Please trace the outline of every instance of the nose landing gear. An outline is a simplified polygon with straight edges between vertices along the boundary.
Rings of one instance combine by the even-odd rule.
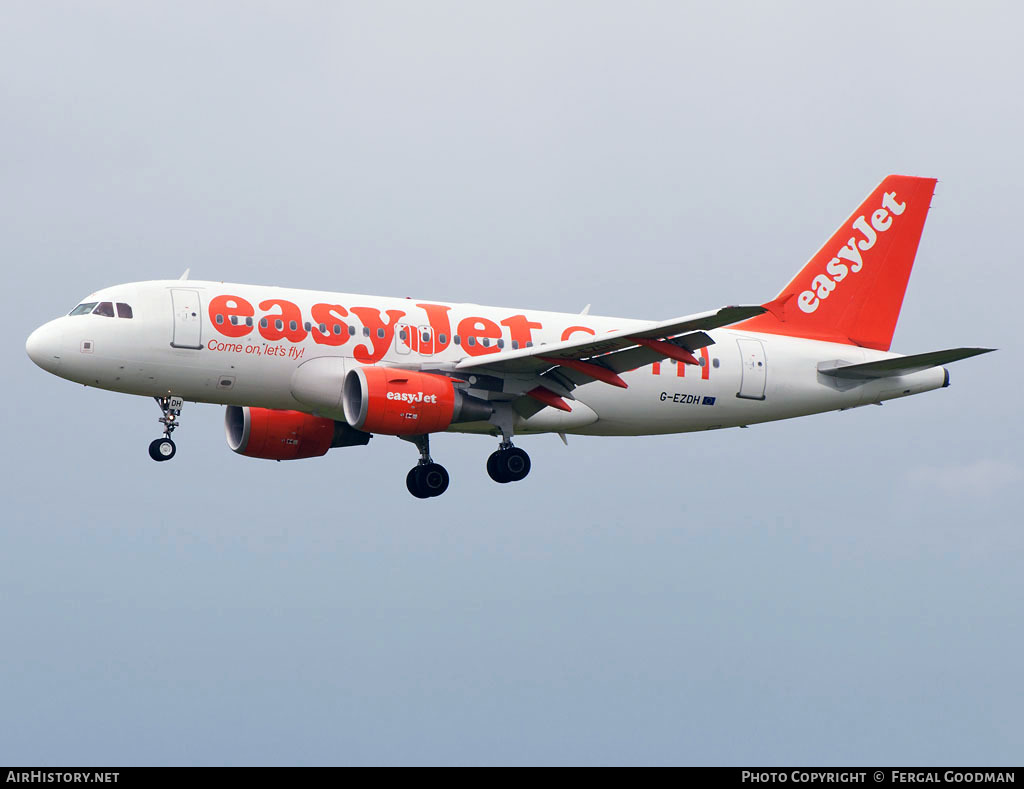
[[[411,469],[407,475],[407,488],[412,495],[418,498],[423,499],[439,496],[447,490],[450,479],[447,470],[442,466],[432,461],[429,450],[429,435],[423,435],[407,438],[415,444],[420,451],[421,457],[417,466]]]
[[[164,427],[164,437],[152,441],[149,446],[149,454],[152,459],[159,462],[169,460],[176,455],[176,446],[171,438],[171,434],[178,425],[178,419],[184,403],[182,397],[171,397],[155,397],[156,402],[163,412],[163,416],[158,420]]]

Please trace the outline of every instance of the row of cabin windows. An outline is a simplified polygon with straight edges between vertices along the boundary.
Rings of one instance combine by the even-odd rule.
[[[441,332],[438,336],[438,343],[443,346],[447,343],[447,335]],[[279,331],[284,330],[284,323],[282,319],[275,319],[275,328]],[[423,343],[429,343],[431,338],[430,332],[422,332],[422,339]],[[407,329],[403,329],[399,331],[399,338],[403,341],[408,339]],[[348,324],[347,329],[349,336],[356,336],[356,327]],[[342,325],[334,324],[333,333],[337,335],[341,334],[343,330]],[[322,334],[327,334],[327,325],[321,322],[317,327]],[[378,338],[383,339],[386,335],[384,328],[378,328],[376,333]],[[296,331],[298,327],[297,321],[291,320],[289,324],[290,331]],[[476,343],[476,338],[471,336],[466,339],[467,345],[473,347]],[[269,319],[262,318],[259,325],[263,328],[269,328]],[[215,319],[218,324],[223,324],[225,319],[222,314],[216,314]],[[480,338],[483,347],[490,347],[490,338]],[[460,335],[454,335],[453,341],[456,346],[462,344]],[[504,339],[497,339],[496,346],[501,349],[505,348]],[[310,332],[312,328],[312,323],[307,321],[304,325],[305,332]],[[238,316],[231,316],[230,321],[233,325],[238,325],[239,321]],[[362,334],[367,337],[371,336],[369,327],[363,327]],[[520,345],[518,341],[512,340],[511,345],[513,350],[519,349]],[[246,320],[246,325],[252,327],[253,319],[249,316]],[[698,360],[701,367],[705,366],[706,362],[703,357]],[[716,358],[713,362],[713,366],[717,368],[720,361]],[[524,347],[533,347],[533,342],[527,342]],[[119,308],[128,306],[119,304]],[[129,308],[129,313],[127,317],[131,317]]]
[[[83,303],[75,307],[69,314],[72,316],[91,314],[107,317],[115,317],[115,304],[111,302],[94,302],[90,303]],[[116,304],[116,317],[123,318],[129,319],[133,318],[133,311],[130,305],[120,302]]]
[[[335,335],[340,335],[345,328],[350,336],[355,336],[357,332],[356,327],[352,325],[343,328],[341,324],[334,324],[332,330]],[[284,331],[284,321],[277,318],[274,322],[275,330]],[[448,339],[446,334],[440,333],[437,338],[440,345],[447,345]],[[400,340],[406,341],[409,335],[407,330],[403,329],[398,332]],[[326,323],[320,323],[317,327],[321,334],[328,334]],[[430,332],[422,332],[422,339],[423,343],[429,343],[431,338]],[[382,328],[377,328],[376,333],[378,338],[382,339],[386,337],[386,331]],[[261,318],[260,323],[260,328],[269,328],[269,318]],[[225,320],[225,315],[217,314],[214,321],[218,324],[223,324]],[[297,331],[298,323],[293,320],[289,322],[289,331]],[[231,316],[229,320],[232,325],[239,325],[239,316]],[[481,338],[480,342],[485,347],[489,347],[491,342],[490,338]],[[476,343],[476,337],[467,337],[467,344],[473,347]],[[313,324],[307,321],[304,325],[305,332],[311,332]],[[370,337],[370,330],[367,326],[362,328],[363,337]],[[461,338],[458,334],[453,336],[454,345],[461,345]],[[497,339],[496,344],[497,348],[505,348],[505,343],[503,339]],[[249,317],[245,319],[245,326],[253,327],[253,319]],[[520,345],[518,341],[511,341],[511,349],[519,349]],[[524,347],[533,347],[533,342],[527,342]]]

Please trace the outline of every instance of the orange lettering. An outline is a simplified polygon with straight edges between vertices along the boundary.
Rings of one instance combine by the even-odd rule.
[[[416,304],[426,312],[432,332],[432,347],[420,349],[422,353],[430,355],[438,353],[446,349],[452,341],[448,312],[452,307],[432,304]],[[444,341],[440,341],[443,335]]]
[[[343,306],[335,304],[317,303],[311,309],[311,314],[314,325],[311,332],[315,343],[330,346],[341,346],[349,339],[348,325],[341,319],[349,314]],[[326,328],[323,332],[319,328],[321,324]]]
[[[210,301],[208,312],[211,322],[216,330],[223,335],[235,338],[244,336],[252,332],[252,326],[246,324],[244,319],[254,316],[254,309],[248,301],[241,297],[228,295],[220,295]],[[234,323],[230,322],[232,317],[239,319]],[[216,319],[220,316],[220,322]]]
[[[264,315],[260,322],[259,332],[267,341],[276,341],[284,339],[294,343],[300,342],[308,335],[302,324],[302,315],[297,305],[289,301],[280,299],[270,299],[260,303],[259,308],[264,311],[273,307],[278,307],[282,311],[278,314]]]
[[[561,336],[561,340],[564,341],[568,340],[574,333],[583,332],[593,336],[597,333],[594,330],[583,326],[570,326],[564,330]]]
[[[508,327],[510,331],[510,339],[514,343],[513,347],[525,348],[528,344],[532,342],[532,329],[541,329],[543,324],[529,321],[526,316],[521,314],[512,316],[501,321],[502,325]]]
[[[387,310],[388,322],[383,321],[380,310],[368,307],[352,307],[351,312],[357,316],[365,327],[369,329],[372,348],[363,343],[355,347],[354,356],[357,361],[364,363],[374,363],[384,357],[389,349],[394,338],[395,323],[407,313],[400,310]],[[379,330],[383,330],[383,337],[379,337]]]
[[[499,339],[502,335],[500,327],[491,320],[479,317],[468,317],[459,322],[458,333],[460,335],[463,349],[471,356],[478,356],[497,353],[501,350],[496,345],[492,344],[486,347],[481,343],[481,339]]]

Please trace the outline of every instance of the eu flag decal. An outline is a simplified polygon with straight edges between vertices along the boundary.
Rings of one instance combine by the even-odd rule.
[[[716,399],[714,396],[704,396],[703,398],[702,405],[709,406],[714,406]]]

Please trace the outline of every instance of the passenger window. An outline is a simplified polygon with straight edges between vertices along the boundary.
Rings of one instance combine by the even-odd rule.
[[[407,338],[407,333],[404,329],[399,332],[399,338],[404,342]]]
[[[352,325],[348,325],[348,331],[350,336],[355,336],[356,332],[356,328]]]
[[[238,316],[234,315],[233,314],[230,318],[230,323],[233,325],[237,326],[238,324]]]
[[[311,322],[306,321],[308,322],[305,322],[304,327],[305,331],[307,332],[311,331],[312,326]]]
[[[91,303],[84,303],[79,305],[69,313],[70,316],[87,314],[91,313],[97,303],[93,302]]]
[[[504,340],[502,339],[498,339],[497,342],[497,347],[499,348],[503,348],[504,346]]]
[[[714,358],[712,362],[712,366],[717,369],[720,366],[720,362],[719,358]]]
[[[335,324],[333,328],[333,330],[335,335],[339,335],[342,333],[342,329],[341,325],[337,324]]]
[[[384,329],[382,328],[378,328],[377,333],[378,338],[382,339],[385,338],[386,333]]]
[[[320,323],[318,326],[320,333],[325,334],[327,333],[326,327],[326,323]]]
[[[475,346],[475,336],[471,336],[467,338],[467,344],[470,346]]]
[[[289,326],[290,330],[294,332],[295,331],[297,330],[297,322],[293,320],[291,320]]]
[[[438,344],[443,345],[447,344],[447,335],[443,333],[442,333],[438,335]]]
[[[275,322],[275,327],[278,331],[282,331],[284,327],[283,320],[279,319],[278,318]]]
[[[247,317],[246,320],[246,326],[251,327],[253,326],[253,318],[251,317]]]
[[[455,345],[460,345],[461,343],[461,339],[459,335],[454,335],[453,340]]]
[[[369,328],[364,326],[363,329],[363,335],[364,337],[368,337],[370,336],[370,332]]]
[[[266,329],[264,328],[268,328],[269,324],[269,323],[267,318],[262,318],[260,321],[260,327]]]
[[[100,302],[93,311],[93,314],[108,317],[114,317],[114,310],[112,302]]]
[[[133,318],[133,312],[131,306],[125,303],[117,303],[116,305],[118,318],[125,318],[129,319]]]
[[[512,348],[513,350],[517,350],[519,348],[519,344],[517,340],[513,340],[512,343]]]
[[[223,324],[224,320],[224,316],[222,314],[218,314],[215,316],[215,320],[217,324]]]

